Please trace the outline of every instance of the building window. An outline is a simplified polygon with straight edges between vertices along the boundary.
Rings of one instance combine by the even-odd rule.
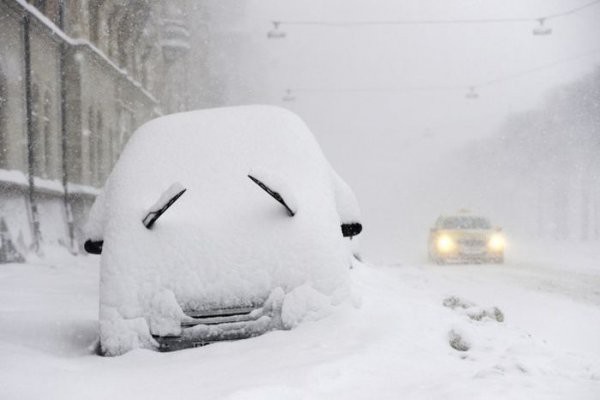
[[[97,44],[99,37],[99,29],[100,25],[99,16],[99,12],[100,2],[96,1],[89,1],[88,4],[89,29],[89,38],[92,43]]]
[[[101,111],[95,111],[91,106],[88,111],[88,135],[87,139],[88,149],[88,157],[89,163],[88,167],[89,175],[89,183],[93,185],[101,185],[104,178],[104,167],[106,164],[104,146],[103,132],[104,128],[103,115]]]
[[[60,24],[59,16],[61,4],[64,0],[27,0],[31,4],[55,24]]]
[[[0,168],[7,168],[8,163],[6,157],[8,141],[6,127],[6,117],[7,113],[6,111],[8,100],[7,102],[8,97],[6,85],[6,81],[1,69],[0,70]]]
[[[96,148],[95,146],[96,155],[95,156],[96,164],[94,169],[95,175],[94,179],[96,184],[101,184],[103,177],[103,167],[104,163],[103,156],[104,158],[103,146],[104,142],[103,137],[103,121],[102,112],[98,110],[96,117],[96,135],[95,133],[96,141]]]
[[[34,171],[34,175],[46,178],[51,177],[52,167],[53,160],[52,159],[51,149],[52,138],[51,140],[52,131],[51,127],[52,115],[52,105],[50,93],[47,91],[44,93],[43,102],[40,96],[40,90],[38,84],[32,83],[32,120],[31,122],[32,128]]]
[[[34,0],[29,2],[34,5],[37,9],[43,13],[47,12],[46,11],[46,1],[44,0]]]
[[[42,148],[43,150],[42,136],[40,133],[40,125],[43,114],[41,110],[40,97],[40,91],[36,82],[32,83],[31,96],[31,104],[32,108],[31,117],[32,139],[31,145],[33,153],[33,171],[35,176],[42,176],[43,170],[44,170],[42,156],[43,155]]]
[[[140,67],[141,82],[144,87],[148,89],[152,89],[149,66],[151,63],[152,50],[153,50],[152,46],[149,42],[144,45],[144,49],[140,55],[140,64],[139,69]]]
[[[134,124],[133,115],[133,111],[126,107],[121,105],[118,110],[117,117],[119,125],[117,134],[118,138],[117,142],[118,154],[122,150],[125,144],[129,138],[129,136],[133,129]]]
[[[44,103],[43,107],[44,111],[43,118],[43,132],[40,138],[43,148],[43,160],[44,158],[42,176],[52,178],[54,178],[53,173],[53,163],[54,161],[52,151],[52,145],[53,141],[52,138],[51,119],[52,105],[50,93],[46,91],[44,98]]]
[[[118,53],[118,25],[117,23],[118,19],[118,15],[117,11],[113,11],[108,17],[107,21],[108,39],[107,37],[108,42],[107,46],[108,50],[108,57],[114,60]]]
[[[115,139],[116,131],[114,128],[110,128],[108,136],[108,152],[107,156],[108,170],[107,172],[111,172],[110,171],[115,162],[116,155],[116,151],[115,146],[116,141]]]
[[[87,119],[88,121],[87,138],[84,139],[84,148],[82,156],[83,157],[87,158],[88,162],[87,165],[83,164],[82,167],[84,168],[83,173],[87,180],[87,184],[92,184],[96,162],[95,158],[96,154],[95,147],[95,137],[96,135],[94,123],[94,109],[90,106],[88,110],[88,115]]]

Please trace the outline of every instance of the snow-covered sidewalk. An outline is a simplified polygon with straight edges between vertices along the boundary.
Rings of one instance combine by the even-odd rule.
[[[161,399],[166,398],[247,399],[598,399],[600,394],[600,313],[597,281],[600,277],[600,269],[590,267],[569,272],[565,263],[512,262],[504,266],[362,266],[351,272],[362,301],[360,308],[347,307],[320,321],[305,323],[293,330],[272,332],[257,338],[164,354],[139,349],[120,357],[104,358],[92,354],[97,334],[98,282],[98,258],[57,256],[42,261],[0,266],[0,399]],[[567,283],[557,281],[562,275]]]

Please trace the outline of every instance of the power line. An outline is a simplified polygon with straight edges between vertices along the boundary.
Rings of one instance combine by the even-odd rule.
[[[468,98],[474,99],[479,97],[476,89],[497,84],[556,67],[556,66],[586,58],[600,53],[600,47],[593,50],[549,63],[541,65],[528,69],[469,85],[443,85],[421,86],[374,87],[352,88],[293,88],[287,89],[284,101],[291,101],[295,100],[295,93],[362,93],[398,93],[421,92],[434,91],[432,92],[449,91],[454,91],[468,89],[466,96]]]
[[[589,7],[594,5],[600,3],[600,0],[596,0],[582,5],[573,9],[569,10],[559,13],[547,15],[548,16],[543,17],[543,19],[547,20],[559,17],[566,16],[570,15]]]
[[[538,20],[541,18],[490,18],[488,19],[455,19],[451,20],[435,19],[409,20],[391,20],[369,21],[274,21],[272,22],[282,25],[294,25],[317,26],[342,27],[351,26],[370,26],[393,25],[417,25],[450,24],[488,23],[521,22],[529,22]]]
[[[495,23],[545,21],[565,16],[571,15],[587,8],[600,3],[600,0],[594,0],[577,7],[567,10],[561,12],[534,17],[495,18],[465,19],[421,19],[366,21],[322,21],[282,20],[272,21],[276,29],[281,25],[298,25],[313,26],[336,27],[363,26],[396,25],[429,25],[452,24],[478,24]]]
[[[412,92],[435,91],[452,91],[466,87],[463,85],[461,86],[414,86],[392,87],[374,87],[352,88],[330,88],[326,89],[310,88],[292,88],[287,91],[296,93],[301,92],[307,92],[305,93],[316,92],[341,93],[379,92],[383,93]]]
[[[593,50],[566,58],[561,59],[553,62],[535,67],[530,69],[524,70],[511,74],[503,76],[497,78],[482,82],[472,85],[472,87],[476,88],[493,85],[495,84],[514,79],[541,71],[545,70],[550,69],[559,65],[575,61],[595,55],[600,53],[600,48],[598,48]]]

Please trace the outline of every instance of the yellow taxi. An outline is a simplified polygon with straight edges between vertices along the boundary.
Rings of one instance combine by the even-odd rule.
[[[493,227],[488,219],[482,216],[474,215],[464,212],[454,215],[440,216],[430,230],[428,246],[430,260],[439,264],[452,263],[465,263],[472,262],[481,263],[486,262],[499,264],[504,262],[504,252],[506,244],[505,238],[501,231],[501,228]]]

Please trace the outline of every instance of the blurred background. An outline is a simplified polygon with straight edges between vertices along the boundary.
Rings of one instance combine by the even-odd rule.
[[[260,0],[151,0],[46,1],[0,0],[0,225],[3,262],[57,244],[78,252],[87,212],[132,131],[147,120],[167,113],[202,108],[257,103],[280,105],[298,113],[310,127],[333,166],[353,188],[362,207],[364,231],[360,243],[365,257],[377,262],[424,261],[429,228],[438,216],[465,208],[490,217],[494,225],[502,227],[510,242],[565,243],[598,243],[600,235],[600,1],[582,0],[379,0],[368,4],[355,0],[302,1]]]

